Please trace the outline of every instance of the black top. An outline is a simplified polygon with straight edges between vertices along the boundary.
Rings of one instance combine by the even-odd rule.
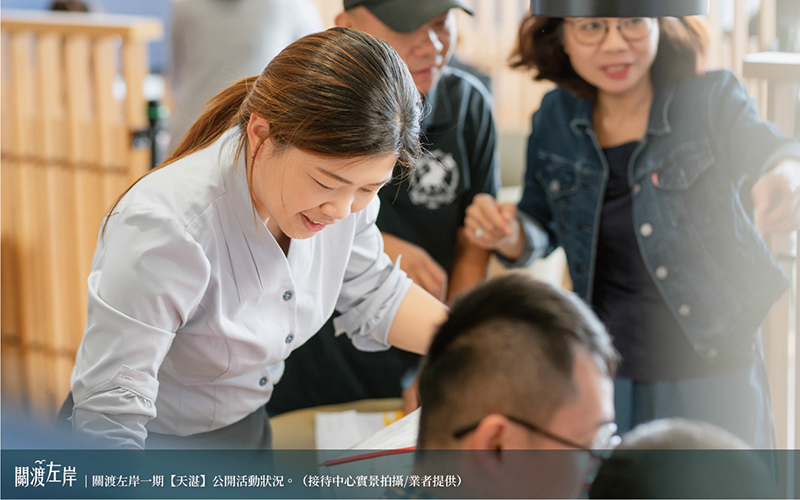
[[[487,91],[474,76],[453,68],[446,68],[434,91],[425,97],[425,106],[430,112],[423,121],[421,142],[424,150],[415,167],[413,175],[383,188],[379,193],[381,209],[376,223],[381,230],[422,247],[449,273],[455,253],[457,230],[463,223],[466,209],[477,193],[488,193],[496,197],[499,181],[499,173],[495,154],[496,134],[491,112],[491,101]]]
[[[728,368],[719,364],[711,365],[696,353],[653,282],[640,253],[634,227],[632,204],[632,192],[628,184],[628,166],[632,155],[639,143],[633,142],[604,149],[609,171],[601,217],[596,253],[592,306],[609,331],[622,358],[618,376],[645,381],[673,380],[710,374]]]

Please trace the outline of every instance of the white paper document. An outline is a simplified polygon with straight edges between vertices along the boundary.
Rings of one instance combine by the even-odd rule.
[[[338,450],[349,449],[369,438],[396,421],[402,416],[402,412],[358,412],[353,410],[338,412],[316,412],[315,417],[315,434],[317,449]]]

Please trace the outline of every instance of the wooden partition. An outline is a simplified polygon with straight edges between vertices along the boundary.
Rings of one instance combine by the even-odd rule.
[[[150,167],[150,149],[132,147],[132,132],[148,127],[142,83],[148,71],[146,43],[161,36],[163,30],[158,19],[108,15],[4,10],[0,19],[2,31],[2,176],[1,265],[2,391],[5,402],[19,405],[37,415],[54,414],[69,390],[69,377],[85,324],[87,287],[86,282],[102,216],[127,186]]]

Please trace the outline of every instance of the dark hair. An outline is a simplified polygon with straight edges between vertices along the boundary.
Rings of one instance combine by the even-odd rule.
[[[49,10],[54,11],[79,12],[91,12],[95,10],[92,6],[84,1],[78,0],[54,0],[49,7]]]
[[[247,140],[245,131],[252,113],[258,113],[269,122],[269,135],[258,144],[250,145],[253,155],[265,140],[271,140],[279,150],[289,146],[324,157],[349,158],[376,156],[392,153],[398,155],[398,164],[406,168],[413,166],[420,150],[421,99],[406,65],[389,44],[363,32],[335,26],[325,31],[308,35],[291,44],[273,59],[260,75],[239,80],[212,98],[176,149],[159,168],[163,167],[209,146],[231,127],[237,127],[242,131],[237,153],[241,154]],[[249,180],[252,173],[251,163],[247,162]]]
[[[424,362],[419,381],[421,406],[419,444],[422,449],[437,440],[446,439],[456,427],[468,425],[490,413],[534,415],[542,421],[548,420],[574,389],[572,372],[575,350],[579,346],[591,353],[601,369],[610,376],[615,374],[618,356],[604,327],[586,304],[573,294],[518,273],[512,273],[485,282],[461,297],[454,305],[446,322],[441,325],[433,339]]]
[[[575,72],[563,47],[563,32],[564,18],[550,17],[536,17],[529,14],[520,23],[516,45],[509,59],[509,63],[512,68],[520,68],[535,71],[534,80],[549,80],[581,97],[595,98],[596,88],[581,77]],[[654,80],[677,80],[688,76],[701,74],[709,39],[707,29],[699,17],[665,17],[658,19],[660,34],[656,58],[651,69]]]
[[[617,449],[687,450],[696,449],[712,449],[716,450],[731,449],[749,449],[750,447],[741,439],[728,431],[710,423],[679,418],[664,418],[646,422],[638,425],[632,430],[626,433]]]
[[[622,443],[601,465],[589,491],[589,498],[780,498],[775,480],[778,472],[769,468],[774,459],[766,450],[755,452],[744,441],[725,430],[708,423],[673,418],[652,421],[639,425],[623,437]]]

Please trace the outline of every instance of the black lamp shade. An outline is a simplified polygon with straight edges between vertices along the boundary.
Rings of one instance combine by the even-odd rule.
[[[677,17],[709,14],[709,0],[531,0],[531,13],[537,16],[551,17]]]

